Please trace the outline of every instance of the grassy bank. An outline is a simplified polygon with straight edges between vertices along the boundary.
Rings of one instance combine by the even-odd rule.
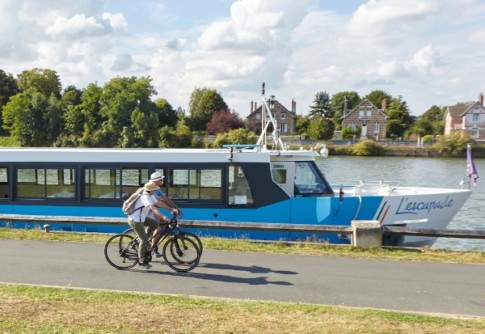
[[[344,256],[358,258],[371,258],[395,260],[429,261],[444,262],[469,263],[485,263],[485,252],[475,251],[456,251],[424,248],[426,249],[406,249],[388,248],[362,249],[341,245],[316,244],[308,243],[260,242],[256,242],[248,240],[234,239],[210,238],[203,238],[204,249],[227,250],[247,252],[268,252],[282,254],[316,255],[337,256]],[[32,230],[0,228],[0,239],[21,239],[61,241],[105,243],[109,237],[107,234],[54,232],[46,233],[41,230]]]
[[[196,333],[200,334],[227,333],[429,333],[440,334],[481,333],[485,332],[485,319],[455,318],[436,315],[430,315],[297,303],[288,303],[197,298],[151,294],[93,291],[70,289],[64,289],[0,284],[0,333],[180,333]]]

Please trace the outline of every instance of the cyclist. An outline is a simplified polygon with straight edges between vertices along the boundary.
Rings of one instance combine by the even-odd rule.
[[[159,188],[163,185],[164,177],[160,172],[155,172],[151,174],[150,179],[158,188],[157,189],[154,196],[157,200],[157,206],[162,208],[166,210],[175,215],[181,215],[182,212],[169,196],[168,196]],[[160,238],[162,234],[162,225],[154,234],[153,239],[153,243],[156,244]],[[155,247],[153,253],[158,257],[162,256],[158,251],[158,247]]]
[[[143,193],[134,204],[135,211],[128,216],[128,223],[134,230],[140,238],[140,243],[138,251],[138,265],[147,269],[151,268],[151,264],[145,263],[145,254],[149,238],[157,229],[159,232],[159,223],[168,221],[170,220],[157,209],[157,200],[154,195],[156,190],[160,188],[153,182],[151,181],[145,183]]]

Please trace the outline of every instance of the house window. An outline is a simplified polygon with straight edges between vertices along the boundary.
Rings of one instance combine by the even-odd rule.
[[[380,126],[378,122],[377,121],[374,125],[373,129],[375,134],[378,134],[380,131]]]
[[[478,122],[479,120],[479,114],[474,113],[473,115],[472,113],[472,122]]]
[[[361,109],[359,109],[359,119],[363,119],[364,117],[364,111],[361,107]]]
[[[287,133],[288,131],[288,124],[284,123],[280,124],[280,132],[283,133]]]
[[[372,111],[370,106],[367,110],[367,119],[371,119],[372,117]]]
[[[283,113],[281,113],[280,116],[281,119],[285,119],[285,114]]]
[[[355,131],[356,127],[355,123],[353,121],[350,125],[352,131]]]
[[[259,120],[260,118],[261,120],[261,114],[260,113],[256,113],[255,116],[255,118]]]
[[[479,132],[478,128],[471,128],[470,130],[470,134],[472,138],[478,138],[479,136]]]

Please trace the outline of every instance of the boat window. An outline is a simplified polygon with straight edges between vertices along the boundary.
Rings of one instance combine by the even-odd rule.
[[[128,168],[123,168],[121,175],[121,197],[124,201],[126,199],[140,187],[144,185],[144,183],[149,180],[149,176],[148,169]],[[119,185],[119,183],[116,184]]]
[[[332,194],[332,189],[325,181],[318,172],[315,165],[310,162],[296,162],[295,181],[295,185],[296,193],[300,195],[309,195],[328,194]]]
[[[9,181],[8,176],[9,176],[7,167],[0,167],[0,199],[6,199],[10,198],[9,185]]]
[[[167,192],[172,199],[195,200],[220,201],[222,198],[222,169],[204,169],[200,168],[184,169],[180,169],[176,168],[169,171],[169,176],[170,184]]]
[[[228,205],[243,205],[245,206],[254,204],[252,193],[242,167],[238,165],[230,165],[229,168],[229,172],[228,179],[229,177],[228,190]]]
[[[85,170],[85,199],[91,199],[95,198],[100,199],[126,199],[149,179],[148,168],[90,168]]]
[[[75,198],[75,170],[68,168],[17,168],[17,198],[44,198],[48,197],[63,198]]]

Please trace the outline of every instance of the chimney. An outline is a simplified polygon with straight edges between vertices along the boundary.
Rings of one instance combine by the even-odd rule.
[[[344,97],[343,113],[343,116],[346,116],[348,112],[348,108],[347,99],[345,95]]]
[[[251,114],[254,110],[253,100],[252,102],[251,100],[250,105],[250,112]]]
[[[382,101],[382,104],[381,108],[385,113],[387,110],[387,100],[385,97]]]
[[[292,100],[292,104],[291,102],[292,107],[291,112],[292,110],[292,113],[296,114],[296,102],[293,98]]]
[[[484,94],[482,93],[480,93],[478,97],[478,101],[479,101],[482,107],[484,104]]]

